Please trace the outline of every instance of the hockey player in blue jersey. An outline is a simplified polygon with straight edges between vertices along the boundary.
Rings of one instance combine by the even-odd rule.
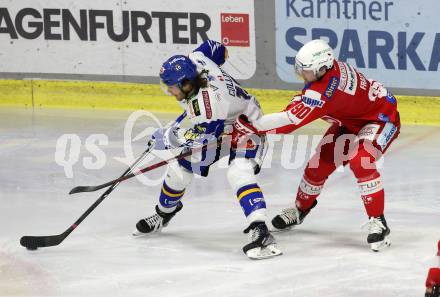
[[[207,40],[188,56],[179,55],[173,56],[163,63],[160,73],[161,84],[167,93],[173,96],[187,113],[193,125],[189,130],[176,126],[166,129],[159,129],[152,135],[156,142],[156,149],[170,149],[180,147],[188,150],[209,143],[216,143],[219,138],[233,131],[232,125],[240,114],[244,114],[250,119],[256,120],[263,115],[256,98],[249,94],[226,72],[220,67],[227,57],[227,48],[219,42]],[[249,225],[244,232],[249,234],[249,243],[242,248],[244,252],[250,259],[261,259],[280,255],[281,251],[276,246],[274,237],[270,234],[266,225],[266,206],[263,194],[256,180],[265,152],[265,137],[259,137],[242,141],[232,135],[233,140],[227,150],[229,157],[229,167],[227,171],[227,178],[236,195],[246,217]],[[182,200],[187,186],[191,183],[194,174],[207,177],[211,165],[220,159],[224,150],[215,147],[203,151],[199,156],[200,162],[194,162],[194,156],[190,159],[183,159],[169,165],[156,208],[155,214],[139,221],[136,225],[136,230],[133,235],[137,236],[159,231],[183,208]]]

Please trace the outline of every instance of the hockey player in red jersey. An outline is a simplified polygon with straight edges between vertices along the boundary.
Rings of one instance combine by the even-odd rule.
[[[349,165],[357,180],[361,195],[369,220],[369,232],[367,240],[372,250],[376,251],[390,244],[388,236],[390,231],[384,216],[384,190],[375,163],[383,154],[398,135],[400,130],[400,123],[396,99],[381,83],[368,79],[349,64],[335,60],[332,48],[324,40],[312,40],[304,45],[297,54],[295,64],[295,72],[304,79],[305,85],[301,93],[294,97],[289,105],[282,112],[266,115],[251,123],[243,116],[235,124],[235,133],[240,134],[250,133],[265,134],[272,133],[287,134],[319,118],[326,120],[331,124],[321,141],[314,156],[309,161],[298,189],[294,206],[284,210],[272,220],[273,226],[279,229],[285,229],[302,223],[305,217],[317,203],[317,199],[328,177],[341,165]]]
[[[426,289],[425,293],[425,297],[440,297],[440,241],[439,239],[437,246],[438,267],[434,267],[429,269],[428,275],[425,283]]]
[[[440,268],[431,268],[428,273],[428,275],[425,283],[426,289],[425,293],[425,297],[440,297]]]

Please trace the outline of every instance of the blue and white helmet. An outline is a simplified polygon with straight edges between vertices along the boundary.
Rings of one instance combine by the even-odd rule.
[[[175,55],[166,60],[163,64],[160,70],[160,75],[161,83],[167,86],[171,86],[176,85],[180,88],[182,87],[182,84],[185,80],[194,81],[198,75],[196,66],[187,56],[181,55]]]

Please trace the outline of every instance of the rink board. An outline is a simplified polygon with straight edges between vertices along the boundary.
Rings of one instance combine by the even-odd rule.
[[[158,85],[148,84],[105,82],[75,81],[22,80],[0,80],[0,105],[7,105],[38,108],[54,107],[71,108],[128,109],[139,109],[162,112],[180,112],[180,108],[173,98],[164,94]],[[408,96],[398,96],[398,106],[403,123],[414,124],[440,124],[440,99],[436,97]],[[265,113],[281,111],[298,91],[276,90],[248,89],[259,100]]]

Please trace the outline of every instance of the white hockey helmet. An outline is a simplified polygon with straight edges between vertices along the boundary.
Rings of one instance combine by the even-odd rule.
[[[316,39],[309,42],[304,45],[298,52],[295,58],[295,70],[298,75],[302,77],[302,70],[312,70],[316,76],[317,76],[320,69],[325,65],[328,69],[332,68],[335,59],[333,51],[326,41],[320,39]]]

